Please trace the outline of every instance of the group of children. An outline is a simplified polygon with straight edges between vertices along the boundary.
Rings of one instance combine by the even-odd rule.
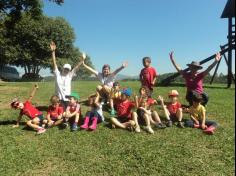
[[[167,127],[171,127],[174,123],[181,128],[187,127],[196,128],[201,128],[205,134],[213,134],[217,126],[217,122],[206,120],[206,111],[205,107],[208,101],[208,96],[203,90],[203,79],[220,60],[221,56],[218,52],[215,58],[215,62],[211,65],[203,72],[199,73],[198,70],[202,69],[199,63],[195,62],[188,64],[188,70],[183,70],[174,62],[173,53],[170,53],[170,58],[177,71],[182,75],[185,80],[187,89],[186,99],[189,103],[189,108],[183,109],[181,104],[178,99],[179,95],[178,90],[172,90],[168,93],[169,101],[165,101],[161,95],[157,99],[153,98],[153,88],[156,83],[157,77],[156,70],[151,65],[151,59],[148,57],[143,58],[143,68],[140,74],[141,87],[139,91],[139,95],[133,95],[131,88],[121,88],[120,83],[115,81],[115,77],[120,71],[128,66],[127,62],[123,63],[121,67],[111,73],[109,65],[104,65],[101,73],[86,65],[85,63],[86,55],[83,54],[82,59],[76,67],[72,70],[69,64],[64,64],[62,72],[58,71],[55,54],[56,46],[52,41],[50,46],[52,51],[53,68],[55,76],[56,88],[56,95],[53,95],[50,100],[51,104],[48,108],[47,114],[44,120],[43,113],[33,106],[31,102],[38,87],[36,84],[29,98],[24,103],[15,98],[12,102],[11,107],[15,109],[20,109],[20,114],[14,127],[18,127],[22,116],[25,115],[31,120],[27,121],[28,126],[36,130],[38,134],[44,133],[46,129],[55,126],[59,126],[65,129],[70,123],[72,132],[79,129],[95,131],[97,127],[97,124],[104,121],[103,106],[108,105],[111,110],[110,112],[111,116],[110,121],[112,128],[119,128],[132,130],[138,133],[141,132],[141,127],[150,134],[154,133],[153,127],[162,129]],[[78,127],[79,122],[82,116],[81,106],[79,102],[79,96],[76,92],[71,92],[71,81],[74,75],[81,65],[82,65],[99,79],[101,85],[97,86],[95,94],[89,96],[88,101],[90,109],[84,116],[82,125]],[[167,123],[163,123],[160,118],[155,108],[158,104],[163,108]],[[190,119],[183,123],[183,112],[189,113]]]

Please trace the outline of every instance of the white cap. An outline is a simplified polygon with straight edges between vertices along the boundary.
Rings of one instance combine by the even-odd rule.
[[[66,69],[72,70],[70,69],[72,69],[70,64],[64,64],[63,68]]]

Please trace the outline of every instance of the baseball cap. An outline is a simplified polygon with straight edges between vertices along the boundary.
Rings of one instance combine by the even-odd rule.
[[[66,96],[66,98],[74,97],[75,99],[79,100],[80,98],[79,94],[75,92],[70,93],[72,94]]]
[[[132,89],[130,88],[127,88],[123,89],[121,93],[125,95],[130,97],[132,94]]]
[[[64,64],[63,68],[66,69],[72,70],[70,69],[72,69],[70,64]]]
[[[179,94],[177,90],[171,90],[168,94],[168,96],[179,96]]]

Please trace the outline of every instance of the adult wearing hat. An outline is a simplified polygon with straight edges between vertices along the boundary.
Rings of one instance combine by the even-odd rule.
[[[198,71],[203,68],[200,64],[200,63],[194,61],[190,64],[187,64],[188,68],[189,66],[189,71],[185,71],[180,68],[176,63],[173,56],[173,52],[170,53],[170,58],[172,62],[172,63],[178,72],[182,75],[185,80],[186,88],[187,86],[186,100],[189,102],[190,106],[194,103],[192,101],[193,97],[193,93],[195,93],[195,92],[199,94],[203,97],[202,101],[202,105],[206,105],[209,99],[208,95],[204,92],[203,85],[203,80],[209,73],[217,64],[220,61],[221,57],[220,53],[217,53],[215,59],[215,60],[205,71],[201,72]]]
[[[55,84],[56,90],[55,88],[55,93],[60,99],[61,103],[64,108],[65,109],[68,105],[68,99],[66,96],[71,94],[71,83],[72,79],[75,75],[81,65],[82,65],[83,61],[80,61],[77,66],[72,69],[72,68],[70,64],[64,64],[63,68],[61,72],[58,69],[58,67],[56,61],[56,57],[55,53],[56,49],[56,46],[54,42],[51,42],[50,47],[52,52],[53,70],[55,77]],[[84,58],[84,53],[83,56]]]

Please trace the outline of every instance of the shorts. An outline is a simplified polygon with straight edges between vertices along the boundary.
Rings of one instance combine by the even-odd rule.
[[[125,123],[130,121],[131,119],[127,117],[117,117],[117,120],[121,123]]]
[[[169,116],[171,121],[176,122],[178,122],[178,118],[177,118],[176,114],[170,114],[170,116]]]
[[[139,109],[138,108],[137,113],[138,117],[142,118],[144,116],[145,112],[143,110]]]

